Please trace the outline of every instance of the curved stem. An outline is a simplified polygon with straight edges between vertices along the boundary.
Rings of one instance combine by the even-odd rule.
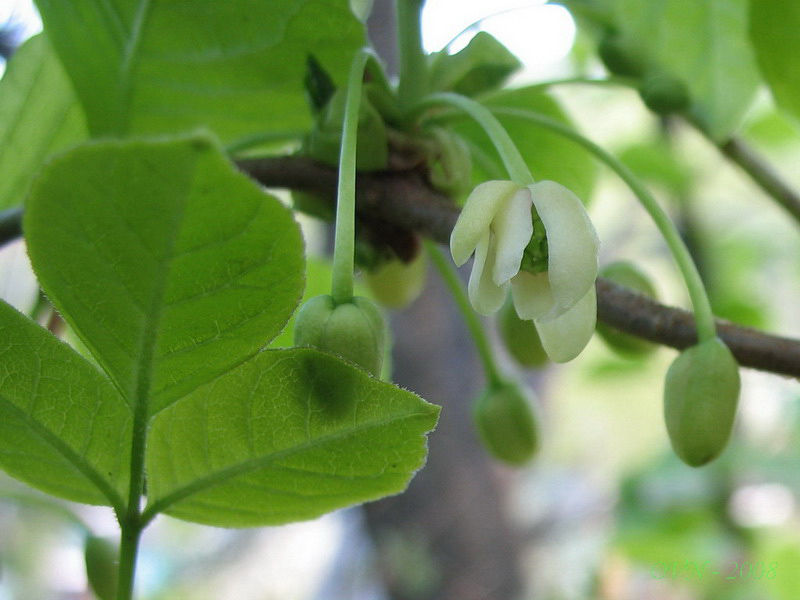
[[[414,107],[414,112],[417,113],[429,108],[447,106],[455,108],[467,114],[482,127],[498,151],[511,180],[522,186],[531,185],[534,181],[532,175],[516,146],[504,128],[491,111],[481,104],[467,97],[453,93],[440,93],[429,96]]]
[[[427,58],[422,46],[421,31],[421,11],[425,0],[396,0],[397,34],[400,65],[399,70],[398,97],[402,109],[406,109],[412,106],[423,97],[427,92],[428,77]]]
[[[364,68],[371,53],[365,48],[357,53],[352,62],[347,85],[347,96],[343,124],[339,166],[334,254],[333,258],[331,295],[337,304],[348,302],[353,298],[353,283],[355,218],[356,158],[358,121]]]
[[[488,338],[477,315],[471,306],[467,295],[452,263],[446,259],[440,249],[433,243],[427,240],[424,242],[426,250],[449,290],[469,330],[479,355],[489,386],[493,387],[500,384],[503,380],[498,369]]]
[[[716,336],[716,329],[710,303],[704,285],[688,250],[674,225],[646,187],[642,185],[629,169],[610,153],[572,129],[558,122],[528,110],[511,108],[498,108],[493,112],[523,119],[550,130],[579,144],[614,171],[628,186],[648,213],[664,238],[678,266],[685,281],[695,313],[699,342],[705,341]]]

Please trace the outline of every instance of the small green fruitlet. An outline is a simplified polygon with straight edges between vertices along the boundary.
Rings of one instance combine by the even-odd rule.
[[[112,600],[116,597],[119,559],[117,546],[105,538],[89,535],[86,540],[84,549],[87,577],[93,592],[101,600]]]
[[[296,346],[309,346],[338,356],[364,369],[376,377],[380,377],[386,338],[386,325],[380,310],[376,304],[367,298],[356,296],[348,302],[337,304],[330,295],[320,295],[309,300],[298,309],[294,330],[294,341]]]
[[[410,263],[405,263],[399,260],[391,260],[382,264],[375,269],[365,273],[365,281],[375,300],[385,307],[396,309],[403,308],[418,298],[425,285],[427,270],[427,265],[424,253],[420,252]]]
[[[663,72],[657,72],[646,75],[639,89],[642,100],[649,109],[660,115],[667,115],[686,110],[690,105],[690,99],[688,88],[680,79]]]
[[[730,437],[734,423],[740,388],[738,364],[727,346],[717,337],[684,350],[671,365],[666,376],[664,392],[664,412],[667,430],[674,452],[687,464],[694,467],[701,466],[715,459],[724,449]]]
[[[518,364],[525,367],[540,367],[547,363],[549,359],[542,345],[540,337],[532,320],[524,320],[519,318],[512,302],[507,301],[498,313],[498,328],[505,347]]]
[[[483,445],[495,458],[511,465],[519,466],[529,461],[538,449],[538,428],[530,400],[534,393],[530,389],[515,383],[504,382],[492,386],[479,397],[473,409],[473,417]]]
[[[613,74],[621,76],[637,78],[642,77],[645,71],[645,62],[627,42],[626,44],[625,38],[617,32],[613,31],[607,31],[601,40],[598,49],[598,54],[608,71]]]
[[[625,261],[618,261],[601,268],[600,275],[616,283],[653,298],[658,298],[655,289],[648,276],[632,263]],[[657,345],[637,337],[622,332],[603,323],[597,323],[597,331],[606,344],[618,354],[626,358],[637,358],[648,355],[657,349]]]

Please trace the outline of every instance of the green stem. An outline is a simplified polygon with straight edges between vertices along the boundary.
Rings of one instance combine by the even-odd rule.
[[[357,53],[352,62],[347,85],[347,96],[344,114],[338,178],[337,205],[335,233],[335,242],[332,271],[332,296],[337,305],[351,301],[353,296],[353,279],[354,257],[356,165],[358,121],[364,68],[371,52],[363,48]]]
[[[399,72],[398,95],[401,109],[404,110],[416,104],[427,93],[428,77],[427,58],[422,46],[421,29],[421,12],[425,0],[396,0],[397,36],[400,66]]]
[[[552,119],[524,109],[506,108],[497,108],[496,113],[527,120],[571,140],[586,149],[609,167],[626,183],[649,214],[665,240],[676,262],[685,281],[694,310],[699,341],[703,342],[716,336],[714,317],[706,291],[690,253],[674,225],[646,187],[642,185],[629,169],[610,153],[572,129]]]
[[[478,317],[472,308],[465,290],[451,261],[447,260],[435,244],[427,240],[424,242],[426,250],[449,290],[471,334],[480,358],[489,386],[494,387],[500,384],[503,380],[495,361],[491,346]]]
[[[498,151],[511,180],[522,186],[531,185],[534,180],[523,158],[505,129],[489,109],[472,99],[453,93],[440,93],[429,96],[416,105],[413,112],[418,113],[430,108],[445,106],[456,108],[470,116],[483,129]]]
[[[142,528],[138,522],[129,522],[121,521],[122,532],[119,559],[118,579],[116,600],[132,600],[133,594],[137,554]]]

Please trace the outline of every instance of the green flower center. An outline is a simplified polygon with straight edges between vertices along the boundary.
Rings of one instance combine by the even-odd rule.
[[[548,245],[546,231],[543,223],[533,205],[531,208],[531,215],[533,226],[533,233],[530,241],[524,250],[522,260],[520,266],[520,270],[532,273],[540,273],[548,271]]]

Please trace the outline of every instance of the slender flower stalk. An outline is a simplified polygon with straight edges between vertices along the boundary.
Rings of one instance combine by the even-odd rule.
[[[471,307],[469,299],[457,274],[451,262],[445,258],[443,254],[435,244],[426,240],[425,247],[435,267],[440,274],[452,296],[466,324],[478,352],[486,377],[489,388],[496,386],[503,381],[498,367],[488,338],[475,311]]]
[[[428,96],[414,107],[414,112],[418,113],[430,108],[451,107],[467,114],[482,127],[498,151],[511,180],[523,186],[534,183],[534,179],[518,149],[502,125],[489,109],[474,100],[455,93],[439,93]]]
[[[348,81],[348,90],[344,116],[339,166],[335,236],[332,278],[332,296],[335,302],[340,304],[351,300],[353,296],[353,277],[354,255],[356,166],[356,153],[358,122],[364,68],[371,52],[362,48],[356,55],[351,64]]]

